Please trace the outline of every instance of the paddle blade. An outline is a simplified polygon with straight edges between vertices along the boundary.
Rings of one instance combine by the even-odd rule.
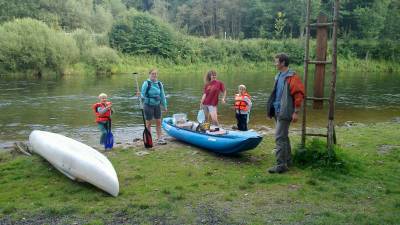
[[[153,142],[151,134],[146,128],[143,133],[143,137],[144,147],[147,148],[152,148],[153,146]]]
[[[107,132],[105,141],[104,145],[106,149],[111,149],[113,148],[114,140],[112,132],[110,131],[111,132]]]

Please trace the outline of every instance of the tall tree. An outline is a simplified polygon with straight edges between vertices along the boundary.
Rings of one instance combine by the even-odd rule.
[[[152,14],[157,16],[163,20],[166,21],[170,20],[169,19],[169,15],[168,10],[169,4],[167,0],[153,0],[153,5],[150,11],[151,13]]]
[[[381,37],[387,39],[396,40],[396,41],[400,40],[400,22],[399,24],[400,18],[400,1],[396,0],[392,0],[388,8],[388,12],[387,12],[384,24],[385,24],[384,28],[381,33]]]

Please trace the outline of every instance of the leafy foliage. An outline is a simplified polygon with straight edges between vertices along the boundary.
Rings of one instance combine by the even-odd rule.
[[[303,168],[307,167],[318,168],[328,168],[337,170],[343,172],[347,172],[348,168],[347,167],[346,162],[340,154],[341,150],[335,146],[335,151],[327,151],[326,143],[318,139],[313,139],[307,143],[305,148],[297,148],[294,155],[294,161],[296,165]]]
[[[11,71],[33,70],[39,72],[46,68],[51,68],[62,73],[66,66],[77,61],[78,59],[79,51],[73,39],[64,33],[50,29],[47,25],[39,21],[31,19],[18,19],[12,22],[7,22],[0,26],[0,66],[4,69]]]
[[[380,41],[372,40],[344,40],[339,42],[339,46],[338,50],[340,55],[360,58],[365,59],[371,58],[387,60],[396,61],[400,60],[400,43],[393,40],[385,39]]]
[[[116,52],[112,49],[106,46],[102,46],[90,49],[88,61],[89,64],[95,67],[96,71],[99,73],[110,73],[111,71],[112,66],[118,63],[119,61],[119,57]]]
[[[0,0],[0,22],[10,21],[16,18],[30,17],[43,21],[51,27],[58,26],[65,30],[71,31],[80,28],[99,33],[109,32],[114,21],[121,18],[128,9],[148,12],[175,26],[186,33],[199,36],[237,39],[242,38],[261,38],[286,37],[295,38],[303,36],[305,27],[305,15],[306,5],[304,0],[286,0],[282,1],[266,0],[138,0],[68,0],[64,1],[42,0],[32,0],[28,1],[18,0]],[[399,0],[347,0],[340,1],[339,34],[344,37],[363,39],[377,39],[382,37],[397,40],[396,34],[400,34],[400,28],[396,22],[400,16]],[[331,21],[332,18],[332,8],[334,0],[311,0],[311,18],[315,19],[319,12],[326,13]],[[278,13],[286,17],[279,18]],[[278,24],[279,30],[275,29]],[[279,35],[274,34],[277,30]]]
[[[116,51],[104,45],[98,44],[97,38],[99,37],[94,34],[90,33],[82,29],[78,29],[72,33],[78,47],[80,51],[80,60],[94,67],[97,73],[107,73],[111,72],[111,69],[113,65],[118,63],[120,59]]]
[[[20,0],[11,1],[5,0],[0,0],[0,22],[11,21],[17,18],[23,18],[28,17],[43,21],[51,27],[60,27],[65,30],[70,31],[80,28],[100,33],[107,32],[109,31],[114,20],[113,16],[117,17],[126,11],[126,8],[120,0],[113,0],[96,2],[91,0],[69,0],[63,1],[41,0],[32,0],[28,1]]]
[[[161,22],[148,14],[132,11],[114,24],[110,33],[110,43],[112,47],[117,49],[124,53],[133,54],[142,54],[146,53],[156,55],[160,55],[166,57],[173,57],[175,46],[173,30],[167,25]]]
[[[287,0],[283,1],[261,0],[97,0],[69,0],[63,1],[43,0],[19,1],[0,0],[0,20],[3,24],[1,30],[0,66],[7,71],[25,70],[29,69],[39,71],[43,68],[52,67],[59,72],[69,65],[79,60],[87,64],[93,64],[97,69],[109,71],[111,63],[104,63],[105,68],[99,62],[118,62],[118,54],[110,49],[106,49],[109,45],[120,52],[132,55],[152,55],[158,57],[168,58],[168,62],[182,64],[202,62],[232,63],[237,64],[243,61],[254,62],[270,61],[276,52],[285,52],[290,55],[292,63],[300,65],[303,61],[303,38],[305,25],[305,7],[304,0]],[[339,22],[340,30],[339,56],[397,61],[400,54],[400,26],[397,22],[400,18],[400,3],[396,0],[341,1]],[[311,0],[311,16],[314,21],[319,12],[323,12],[332,20],[332,0]],[[10,24],[18,24],[14,19],[28,17],[44,22],[40,26],[35,21],[25,24],[28,35],[19,28],[12,28]]]

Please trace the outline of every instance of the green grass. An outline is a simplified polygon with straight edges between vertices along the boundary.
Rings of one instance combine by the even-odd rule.
[[[171,60],[162,57],[145,55],[141,56],[135,56],[121,55],[121,59],[119,63],[113,66],[111,71],[113,74],[138,72],[147,73],[152,68],[157,68],[165,72],[172,72],[207,71],[211,69],[215,69],[218,71],[228,71],[239,70],[244,72],[249,71],[254,71],[258,70],[263,71],[276,71],[273,62],[266,61],[264,62],[254,62],[242,60],[233,60],[229,59],[225,62],[207,62],[185,63],[175,63]],[[338,70],[347,71],[381,72],[393,72],[400,71],[400,67],[398,63],[388,61],[370,60],[365,60],[354,58],[338,58]],[[83,63],[79,63],[74,65],[65,71],[66,74],[80,75],[89,74],[95,74],[96,72],[94,68]],[[303,65],[291,64],[291,68],[303,74]],[[310,67],[311,70],[314,67]],[[327,70],[328,73],[331,70]]]
[[[242,60],[231,60],[229,59],[225,62],[204,62],[188,63],[176,64],[170,60],[161,57],[151,56],[121,56],[121,62],[113,67],[112,72],[115,73],[130,73],[135,71],[146,72],[151,68],[156,68],[161,69],[164,71],[176,72],[199,71],[207,71],[211,69],[215,69],[218,71],[227,71],[239,69],[243,71],[253,71],[257,70],[274,71],[275,69],[273,62],[266,61],[264,62],[254,62]],[[400,71],[400,67],[398,63],[388,61],[370,60],[365,60],[354,58],[343,58],[339,57],[338,62],[338,70],[347,71],[383,72],[387,72]],[[297,71],[303,71],[303,65],[292,64],[291,67]]]
[[[236,60],[228,58],[226,62],[208,62],[182,63],[176,64],[171,60],[156,56],[142,55],[144,56],[135,56],[121,55],[121,59],[119,63],[112,66],[111,73],[114,74],[138,72],[147,74],[150,68],[156,68],[168,73],[185,72],[194,72],[201,71],[205,72],[211,69],[214,69],[220,72],[226,72],[239,70],[243,72],[252,71],[275,71],[274,63],[269,61],[261,62],[253,62],[240,59]],[[380,72],[396,72],[400,71],[400,64],[395,62],[378,60],[366,60],[354,58],[343,58],[339,57],[338,62],[338,71],[345,71]],[[67,68],[64,73],[68,75],[79,75],[96,74],[95,68],[82,62],[80,62]],[[16,72],[0,71],[0,75],[5,76],[23,77],[34,76],[30,71],[24,72]],[[303,74],[304,69],[302,65],[291,64],[290,67],[301,74]],[[58,74],[48,69],[43,72],[43,76],[57,76]],[[330,73],[329,67],[326,73]],[[310,71],[314,68],[310,67]]]
[[[92,224],[129,223],[152,224],[156,223],[177,224],[334,224],[396,224],[400,219],[399,211],[400,207],[400,144],[398,140],[400,133],[400,124],[381,123],[363,127],[341,128],[337,130],[339,146],[342,150],[340,154],[347,168],[346,172],[319,167],[293,168],[287,174],[273,175],[266,173],[266,169],[274,164],[275,159],[271,151],[274,146],[272,137],[267,135],[257,149],[235,156],[222,156],[179,144],[172,144],[155,148],[149,155],[137,156],[134,152],[144,149],[136,148],[127,150],[117,149],[107,155],[112,162],[118,174],[120,185],[120,195],[115,198],[88,184],[71,181],[38,156],[29,157],[23,156],[14,157],[8,153],[0,154],[0,224],[3,217],[13,221],[22,221],[24,217],[32,222],[50,223],[42,218],[69,223],[74,222]],[[380,153],[379,148],[384,145],[393,146],[388,150]],[[292,136],[292,144],[299,143],[299,136]]]

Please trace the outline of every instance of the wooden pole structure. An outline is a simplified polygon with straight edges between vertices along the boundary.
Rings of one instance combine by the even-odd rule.
[[[337,33],[338,21],[337,23],[338,18],[339,0],[335,0],[334,7],[333,29],[332,38],[332,68],[331,89],[329,101],[328,129],[327,142],[328,151],[333,152],[333,147],[336,142],[335,126],[334,121],[335,102],[336,88],[337,63]]]
[[[328,26],[317,26],[316,51],[316,61],[325,62],[326,60],[327,50],[328,30]],[[324,98],[324,91],[325,69],[325,63],[317,63],[315,67],[314,86],[314,98]],[[313,109],[323,109],[323,100],[313,100]],[[328,19],[326,15],[322,14],[318,15],[317,24],[326,24]]]
[[[310,14],[311,0],[307,0],[306,13],[306,29],[305,44],[304,65],[304,71],[303,82],[305,87],[306,87],[304,91],[304,95],[307,96],[307,85],[308,75],[309,49],[310,29]],[[307,106],[306,101],[304,101],[302,111],[302,125],[301,146],[305,148],[306,132],[306,108]]]

